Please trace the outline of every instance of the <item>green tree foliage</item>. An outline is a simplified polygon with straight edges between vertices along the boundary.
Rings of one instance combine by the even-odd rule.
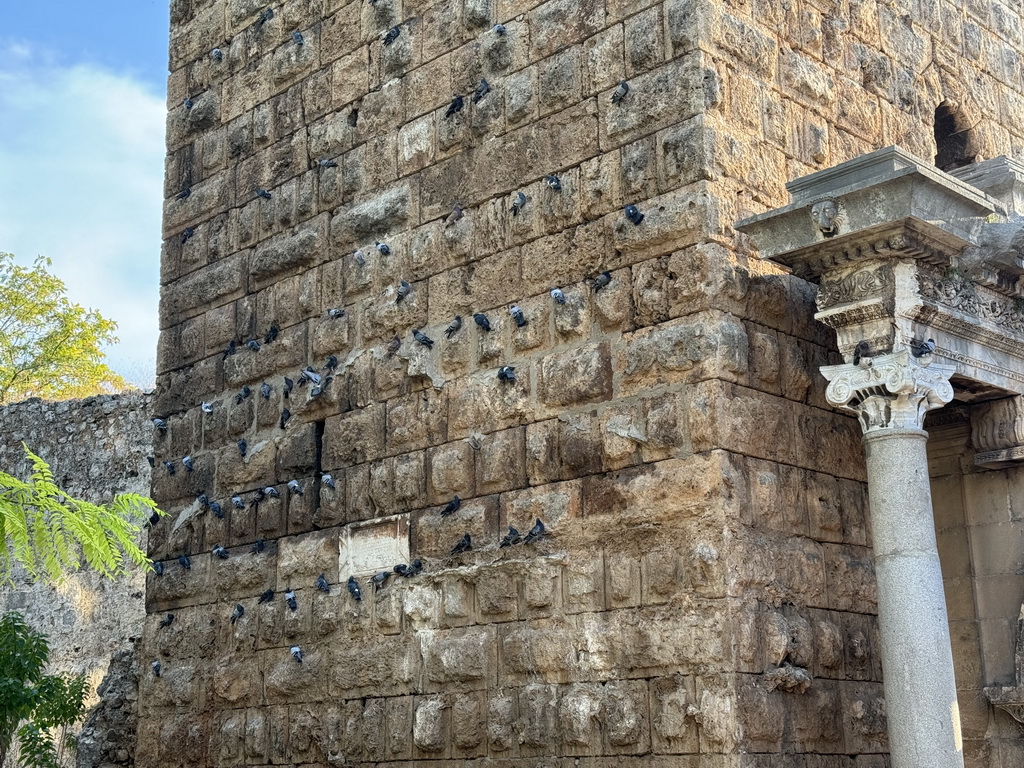
[[[0,471],[0,541],[0,584],[11,583],[14,563],[21,564],[33,579],[57,582],[67,573],[78,569],[84,562],[92,570],[109,577],[122,573],[127,561],[148,568],[150,561],[137,544],[140,528],[152,514],[161,514],[153,500],[136,494],[119,494],[108,504],[98,505],[70,497],[58,488],[47,464],[25,447],[25,453],[33,471],[27,482]]]
[[[49,652],[47,636],[31,629],[18,612],[9,612],[0,617],[0,766],[4,763],[17,738],[20,754],[19,765],[23,768],[59,768],[61,745],[55,734],[65,734],[67,728],[82,717],[87,686],[84,676],[56,675],[43,674]]]
[[[116,324],[92,310],[87,310],[67,299],[65,283],[49,272],[50,260],[39,256],[30,268],[17,265],[12,254],[0,252],[0,405],[36,396],[46,399],[65,399],[127,389],[127,383],[104,363],[103,345],[116,342]]]

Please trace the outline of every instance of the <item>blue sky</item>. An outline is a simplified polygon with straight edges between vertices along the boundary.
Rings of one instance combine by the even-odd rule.
[[[107,350],[111,366],[138,386],[152,386],[155,367],[167,64],[168,0],[112,0],[25,2],[4,2],[0,27],[0,251],[13,252],[20,263],[30,264],[37,254],[52,258],[54,272],[66,282],[71,299],[117,321],[120,343]]]

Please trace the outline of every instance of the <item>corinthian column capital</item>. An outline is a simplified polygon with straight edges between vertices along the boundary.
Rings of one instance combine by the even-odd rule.
[[[886,429],[922,429],[925,415],[929,411],[943,406],[953,398],[953,390],[949,379],[956,370],[953,366],[930,365],[930,358],[916,358],[906,349],[863,361],[860,365],[848,364],[821,367],[821,373],[830,382],[826,390],[826,399],[830,404],[857,415],[864,434]]]

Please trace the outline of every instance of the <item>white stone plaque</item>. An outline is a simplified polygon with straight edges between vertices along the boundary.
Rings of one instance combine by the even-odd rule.
[[[408,513],[383,519],[350,525],[344,529],[340,540],[339,555],[339,567],[341,582],[347,581],[349,576],[366,576],[385,570],[391,570],[397,563],[408,563],[410,559],[410,529]]]

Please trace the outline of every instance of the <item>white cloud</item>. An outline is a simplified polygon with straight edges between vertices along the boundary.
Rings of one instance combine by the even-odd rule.
[[[120,343],[108,351],[110,366],[143,387],[153,383],[158,320],[159,269],[165,118],[164,97],[137,80],[89,65],[58,67],[24,43],[13,43],[0,51],[0,251],[14,252],[20,263],[29,263],[39,254],[53,259],[53,271],[66,282],[71,299],[117,321]]]

